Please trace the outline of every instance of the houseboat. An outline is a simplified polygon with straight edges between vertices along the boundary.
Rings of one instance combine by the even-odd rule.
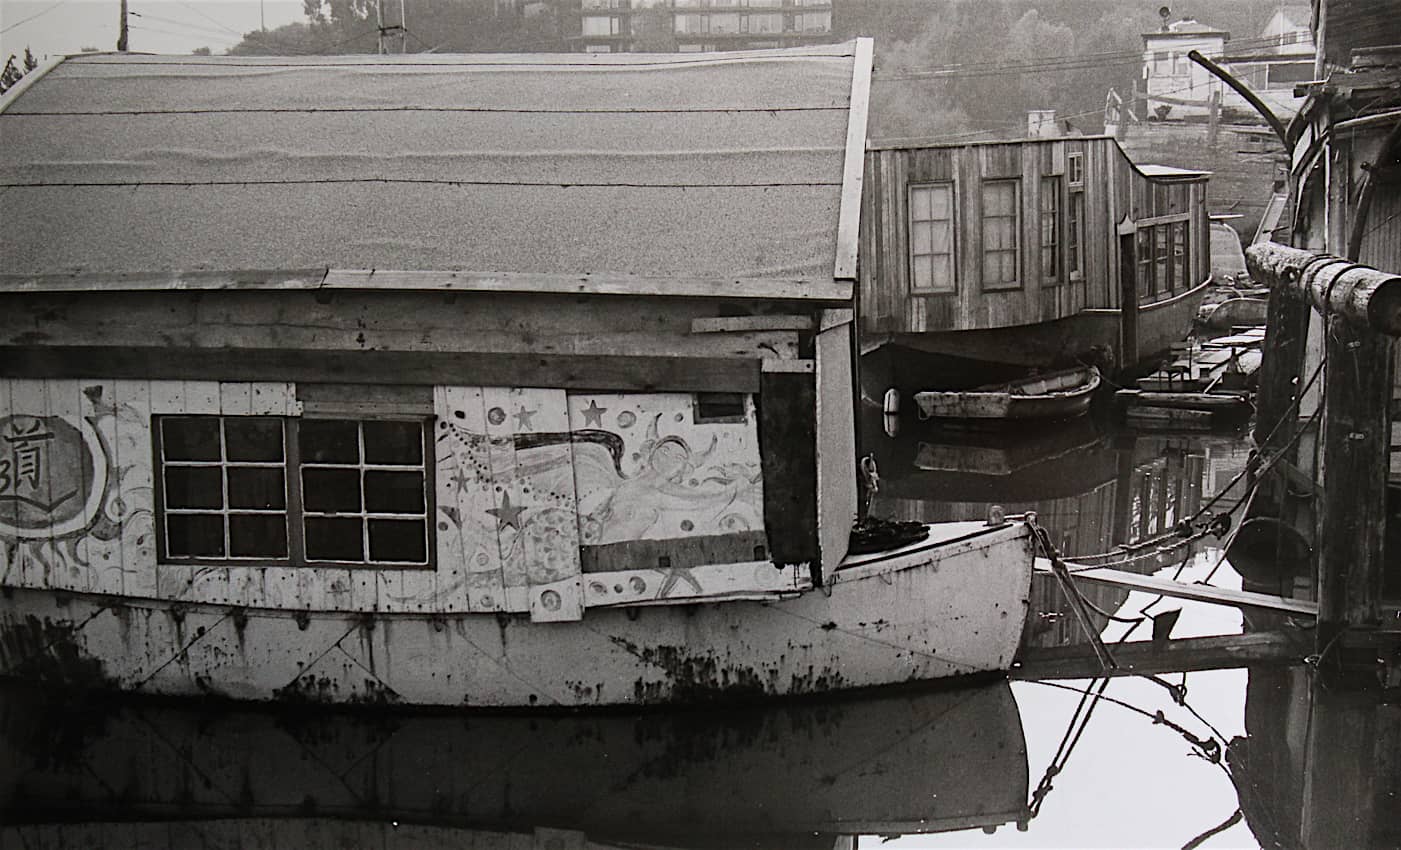
[[[0,233],[0,676],[158,694],[274,701],[565,708],[809,694],[1008,669],[1017,645],[1030,582],[1032,528],[1021,522],[943,524],[894,552],[846,556],[857,509],[853,319],[871,42],[717,55],[190,57],[84,54],[43,65],[0,100],[0,188],[24,221]]]
[[[866,155],[861,233],[860,308],[863,387],[875,399],[892,384],[904,392],[964,389],[993,379],[975,364],[992,363],[1042,368],[1089,363],[1126,371],[1187,336],[1210,275],[1205,172],[1132,164],[1111,136],[1085,136],[983,143],[870,145]]]

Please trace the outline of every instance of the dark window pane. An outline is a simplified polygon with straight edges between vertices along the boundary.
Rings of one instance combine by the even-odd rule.
[[[227,417],[224,422],[227,459],[231,461],[253,461],[276,462],[283,460],[283,424],[280,419],[269,417]]]
[[[303,505],[306,510],[314,512],[357,512],[361,511],[359,469],[310,468],[302,470],[303,494]]]
[[[303,463],[338,463],[359,464],[359,450],[358,423],[351,420],[312,420],[302,420],[299,426],[299,445]]]
[[[196,515],[169,514],[165,518],[167,533],[167,550],[169,555],[179,557],[190,557],[197,556],[224,557],[224,542],[222,516],[195,514]]]
[[[306,553],[308,560],[363,562],[362,527],[359,519],[308,517],[304,521]]]
[[[398,472],[368,470],[365,474],[365,501],[367,511],[390,513],[423,513],[425,509],[423,474],[418,472]]]
[[[421,520],[405,520],[373,519],[369,521],[370,551],[370,560],[380,562],[426,563],[426,544],[425,523]]]
[[[161,423],[164,457],[168,460],[184,460],[217,461],[221,459],[218,417],[162,417]]]
[[[221,468],[217,467],[185,467],[169,466],[164,469],[165,505],[170,508],[223,508],[223,489]]]
[[[362,424],[364,432],[365,459],[367,463],[413,465],[422,463],[423,447],[422,423],[403,421],[367,421]]]
[[[229,519],[230,555],[234,557],[256,557],[286,558],[287,552],[286,517],[280,514],[266,515],[230,514]]]
[[[697,423],[720,421],[727,421],[735,419],[743,420],[746,414],[745,403],[745,395],[740,393],[697,393],[696,398],[694,418]]]
[[[231,467],[227,470],[229,505],[232,508],[271,509],[284,509],[286,504],[283,468],[255,467]]]

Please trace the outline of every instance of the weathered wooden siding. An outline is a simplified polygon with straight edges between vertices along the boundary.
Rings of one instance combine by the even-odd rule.
[[[585,606],[622,604],[664,597],[794,589],[806,568],[776,569],[767,561],[757,413],[752,397],[745,397],[742,415],[699,422],[694,395],[683,393],[579,393],[533,388],[443,386],[432,388],[434,532],[436,555],[428,568],[256,565],[230,566],[160,563],[151,417],[168,414],[295,417],[303,414],[303,394],[294,384],[185,381],[11,379],[0,382],[0,571],[0,585],[259,607],[324,610],[454,612],[529,611],[534,619],[577,619]],[[584,560],[597,565],[597,576],[585,571]]]
[[[864,184],[860,294],[863,332],[876,335],[1006,327],[1065,318],[1088,308],[1116,308],[1120,305],[1118,225],[1124,218],[1162,224],[1174,220],[1187,221],[1189,236],[1185,280],[1175,280],[1170,291],[1149,293],[1148,301],[1164,300],[1194,287],[1210,276],[1204,179],[1159,180],[1146,177],[1126,158],[1113,139],[1089,137],[913,148],[874,149],[867,152]],[[909,186],[932,182],[951,182],[955,188],[955,292],[913,292],[910,271]],[[988,287],[982,281],[982,181],[1013,178],[1019,180],[1019,280],[1015,286]],[[1059,178],[1060,271],[1053,280],[1042,275],[1040,253],[1040,207],[1044,177]],[[1067,160],[1070,153],[1082,154],[1084,203],[1082,272],[1069,274],[1067,218],[1071,192],[1067,182]]]

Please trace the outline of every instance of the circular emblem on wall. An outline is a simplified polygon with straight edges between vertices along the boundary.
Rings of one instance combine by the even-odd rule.
[[[54,416],[9,415],[0,418],[0,535],[28,538],[55,538],[81,531],[89,526],[100,512],[107,485],[108,461],[100,439],[88,421]]]

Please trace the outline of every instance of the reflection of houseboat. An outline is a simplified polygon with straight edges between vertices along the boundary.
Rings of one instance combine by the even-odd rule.
[[[807,693],[1001,669],[1011,662],[1030,579],[1029,528],[955,523],[895,555],[844,560],[857,503],[850,362],[862,145],[871,44],[858,43],[717,57],[469,56],[266,58],[83,55],[45,66],[1,100],[7,201],[25,209],[30,225],[1,234],[0,428],[18,466],[0,483],[0,674],[173,695],[213,694],[245,699],[574,706]]]
[[[516,716],[270,709],[238,710],[135,699],[97,706],[6,687],[0,695],[0,846],[157,846],[130,838],[154,831],[156,821],[190,838],[158,847],[237,846],[304,847],[430,846],[451,847],[552,847],[530,841],[531,832],[605,843],[675,847],[835,847],[837,835],[925,833],[1027,821],[1028,763],[1020,716],[1009,685],[1003,681],[982,686],[697,711]],[[468,843],[473,830],[522,833],[519,843]],[[224,841],[195,842],[199,835],[222,836]],[[393,821],[399,833],[380,833]]]
[[[1045,367],[1092,357],[1128,368],[1186,336],[1209,274],[1205,173],[1131,164],[1112,137],[1078,137],[951,145],[875,146],[867,152],[862,218],[861,313],[864,385],[877,398],[887,375],[903,390],[923,391],[919,353]]]

